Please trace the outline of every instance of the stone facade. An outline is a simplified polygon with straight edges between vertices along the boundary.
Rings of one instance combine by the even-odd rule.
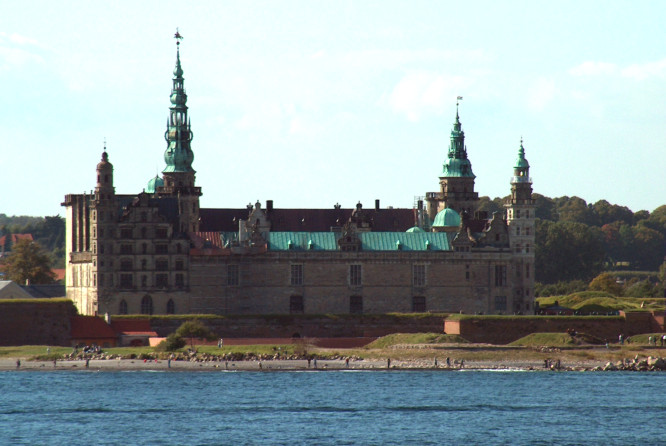
[[[116,195],[113,183],[113,168],[105,149],[97,169],[97,185],[93,194],[67,195],[62,205],[67,208],[67,294],[82,314],[164,314],[183,313],[248,314],[324,314],[412,312],[458,312],[483,314],[530,313],[534,311],[534,206],[529,169],[521,144],[505,212],[488,217],[476,210],[478,199],[458,112],[451,134],[451,145],[439,181],[440,191],[428,193],[413,209],[382,209],[377,199],[374,209],[364,209],[360,202],[355,209],[275,209],[272,200],[239,209],[199,209],[200,187],[196,186],[191,145],[192,133],[187,111],[183,74],[178,53],[173,82],[163,177],[152,178],[144,192],[134,195]]]

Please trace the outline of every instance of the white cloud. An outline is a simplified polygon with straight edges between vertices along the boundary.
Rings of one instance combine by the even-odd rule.
[[[469,86],[470,81],[460,76],[450,76],[428,72],[409,73],[402,78],[385,100],[394,112],[404,114],[411,121],[418,121],[424,113],[440,113],[444,106],[453,102],[458,95]]]
[[[666,58],[658,61],[641,64],[636,64],[630,65],[621,71],[622,76],[641,81],[651,77],[664,77],[666,74]]]
[[[588,76],[611,75],[617,73],[618,69],[616,65],[612,63],[592,61],[586,61],[579,65],[570,69],[569,73],[575,76]]]
[[[9,36],[9,40],[14,43],[22,45],[26,45],[41,46],[37,40],[35,39],[20,35],[16,33],[14,33]]]
[[[542,110],[552,101],[555,96],[556,90],[555,83],[552,79],[540,78],[534,82],[532,86],[528,89],[527,104],[530,109],[538,111]]]

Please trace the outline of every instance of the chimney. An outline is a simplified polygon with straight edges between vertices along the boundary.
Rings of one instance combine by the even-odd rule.
[[[273,200],[267,200],[266,203],[266,208],[267,212],[271,212],[273,209]]]
[[[377,199],[375,201],[375,209],[377,212],[380,208],[380,201],[381,200]]]

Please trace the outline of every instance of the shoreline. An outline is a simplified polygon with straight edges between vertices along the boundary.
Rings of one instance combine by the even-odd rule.
[[[552,367],[546,368],[543,361],[522,360],[484,361],[465,361],[463,365],[454,363],[448,366],[440,361],[435,365],[434,361],[390,359],[390,367],[387,360],[350,360],[348,366],[343,359],[317,359],[316,368],[313,360],[308,368],[308,361],[303,359],[289,360],[270,360],[210,361],[115,359],[91,359],[86,368],[86,360],[65,360],[51,361],[27,360],[20,359],[20,367],[17,367],[17,358],[1,358],[0,363],[0,371],[78,371],[85,372],[158,371],[178,372],[189,371],[205,371],[209,372],[224,371],[243,371],[266,372],[291,371],[385,371],[389,370],[400,371],[418,370],[457,371],[592,371],[606,367],[607,361],[591,360],[568,362],[562,361],[558,370],[553,363]]]

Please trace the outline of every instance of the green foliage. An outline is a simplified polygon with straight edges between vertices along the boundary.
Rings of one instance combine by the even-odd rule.
[[[535,347],[540,346],[563,347],[587,344],[599,345],[605,343],[602,339],[582,333],[577,333],[576,336],[572,336],[566,333],[533,333],[508,344],[511,346],[527,346]]]
[[[609,273],[602,273],[596,277],[590,282],[589,289],[592,291],[602,291],[613,295],[618,296],[622,294],[622,285],[617,283],[617,280],[615,276]]]
[[[571,281],[561,281],[554,284],[547,284],[535,283],[535,297],[541,297],[554,296],[570,294],[575,292],[586,291],[588,287],[587,283],[581,280],[575,280]]]
[[[51,262],[50,266],[54,268],[64,268],[65,264],[64,258],[65,254],[65,219],[59,216],[36,217],[22,216],[12,216],[10,217],[5,214],[0,214],[0,235],[13,234],[32,234],[35,241],[41,245],[45,251],[47,251],[51,258]]]
[[[46,284],[53,283],[55,279],[55,275],[50,269],[51,260],[38,243],[25,239],[21,239],[13,247],[12,252],[5,260],[7,279],[15,282],[19,284]]]
[[[163,341],[159,343],[155,350],[162,351],[162,350],[172,352],[178,350],[182,348],[186,345],[186,340],[180,336],[175,333],[171,333],[166,337],[167,338]]]
[[[198,320],[191,320],[182,323],[176,331],[175,334],[177,337],[186,338],[190,338],[190,342],[192,349],[194,346],[194,338],[212,340],[216,338],[215,334],[212,333],[208,327],[207,327]]]
[[[589,291],[587,292],[575,293],[564,296],[559,296],[543,297],[537,298],[537,303],[542,307],[552,306],[556,301],[562,306],[569,308],[582,313],[591,313],[606,314],[619,311],[665,311],[666,299],[662,298],[650,298],[616,297],[602,291]]]
[[[455,343],[468,343],[468,341],[457,335],[449,335],[438,333],[397,333],[381,337],[366,346],[369,349],[381,349],[388,348],[395,345],[402,344],[432,344]]]
[[[570,221],[556,222],[536,219],[535,267],[536,280],[547,284],[556,283],[560,281],[583,280],[589,280],[602,270],[605,256],[602,243],[603,236],[599,228],[590,227],[584,224]]]

